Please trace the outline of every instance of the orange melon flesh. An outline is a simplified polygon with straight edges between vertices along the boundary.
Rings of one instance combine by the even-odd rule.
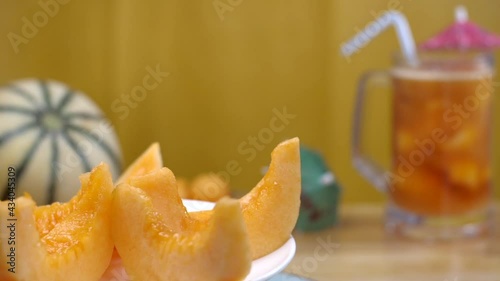
[[[176,182],[174,174],[167,168],[163,168],[143,176],[132,178],[130,181],[130,185],[140,189],[148,196],[149,196],[154,208],[159,214],[162,221],[171,231],[176,232],[186,231],[193,227],[193,221],[189,216],[176,187]]]
[[[243,211],[246,226],[249,233],[252,259],[256,259],[268,254],[279,248],[288,240],[297,220],[300,203],[301,182],[300,175],[300,165],[299,142],[298,138],[294,138],[278,145],[273,152],[270,167],[266,175],[253,190],[240,200],[240,204]],[[206,228],[213,218],[214,211],[195,212],[187,214],[178,193],[175,178],[172,172],[166,168],[148,174],[144,171],[149,169],[154,170],[151,166],[147,169],[142,169],[142,173],[126,173],[130,176],[125,182],[135,181],[131,184],[142,189],[151,199],[153,204],[161,215],[159,216],[168,227],[175,232],[184,231],[196,232]],[[102,281],[116,279],[123,270],[119,256],[117,254]],[[149,159],[142,155],[133,165],[141,165],[139,159]],[[154,149],[148,149],[150,156],[155,155]],[[273,234],[269,233],[269,225],[273,225]]]
[[[189,185],[188,181],[182,178],[177,178],[177,182],[178,192],[181,198],[186,199],[188,199],[192,197],[191,192],[191,188]]]
[[[128,183],[132,178],[145,175],[159,169],[163,167],[163,163],[161,154],[160,145],[157,143],[153,143],[126,169],[117,181],[116,184],[117,185],[121,183]],[[120,258],[118,254],[115,249],[113,255],[113,259],[108,268],[101,279],[101,281],[113,280],[120,279],[121,272],[123,272],[122,264]]]
[[[66,203],[61,203],[57,202],[50,205],[40,206],[34,210],[34,214],[36,218],[36,226],[39,233],[42,239],[60,223],[79,206],[79,202],[81,201],[83,196],[89,191],[89,184],[90,173],[80,175],[81,188],[77,195],[73,199]]]
[[[246,195],[240,199],[240,203],[248,232],[251,246],[252,258],[256,259],[266,255],[274,251],[280,247],[289,239],[297,221],[300,207],[301,183],[301,175],[299,142],[299,138],[293,138],[279,144],[273,151],[271,155],[271,162],[268,171],[261,181]],[[191,217],[200,221],[205,221],[210,217],[213,212],[209,211],[190,213]]]
[[[115,189],[112,210],[112,232],[116,247],[123,261],[124,267],[132,280],[162,281],[166,280],[173,281],[177,280],[190,281],[241,280],[249,273],[251,262],[249,251],[248,239],[239,204],[236,200],[223,199],[216,205],[212,219],[201,229],[187,227],[182,231],[178,232],[169,227],[169,222],[174,219],[165,218],[161,211],[157,211],[151,197],[143,190],[123,183]]]
[[[230,192],[229,184],[225,181],[219,176],[213,173],[209,173],[205,174],[201,174],[194,178],[191,184],[191,196],[189,199],[199,200],[204,201],[215,202],[224,197],[229,196]]]
[[[100,164],[90,174],[82,177],[82,187],[80,191],[70,202],[63,204],[58,203],[48,206],[37,207],[34,201],[28,196],[19,197],[16,201],[16,212],[17,220],[16,239],[23,242],[17,243],[17,272],[9,276],[14,280],[39,280],[64,281],[69,280],[80,281],[87,281],[98,280],[109,264],[113,250],[113,242],[111,237],[110,222],[111,194],[113,187],[108,165]],[[7,202],[2,202],[0,213],[4,218],[5,212]],[[2,240],[2,249],[6,249],[6,241]]]
[[[187,211],[178,192],[176,179],[172,171],[165,167],[146,175],[134,178],[129,181],[131,185],[140,189],[146,193],[151,199],[154,208],[159,213],[163,223],[170,229],[175,232],[184,232],[188,231],[195,232],[205,229],[212,217],[212,216],[206,216],[203,220],[199,218],[193,219]]]
[[[46,270],[47,251],[41,245],[39,235],[37,231],[33,214],[35,210],[36,206],[35,202],[28,196],[23,196],[15,199],[16,207],[16,216],[17,220],[16,225],[16,262],[17,260],[16,271],[14,274],[7,272],[5,273],[13,280],[43,280],[47,277]],[[2,239],[1,244],[2,244],[0,260],[2,264],[5,264],[4,257],[8,254],[4,252],[4,249],[10,249],[6,241]],[[3,211],[7,209],[6,201],[0,203],[0,213],[2,218],[8,215]],[[22,244],[18,242],[22,240]]]
[[[125,170],[116,183],[116,185],[123,183],[128,183],[129,180],[134,177],[144,175],[163,167],[163,163],[159,143],[154,143],[145,151]]]
[[[250,240],[253,259],[259,258],[272,252],[282,246],[290,237],[298,218],[300,206],[301,184],[301,176],[299,138],[293,138],[278,145],[271,154],[272,159],[268,171],[262,180],[246,195],[240,199],[243,215],[248,229]]]

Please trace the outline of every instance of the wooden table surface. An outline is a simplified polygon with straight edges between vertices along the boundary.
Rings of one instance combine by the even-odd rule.
[[[490,235],[480,238],[450,242],[426,242],[412,241],[402,238],[388,236],[384,231],[383,226],[384,210],[381,205],[355,205],[342,207],[340,211],[341,222],[338,226],[324,231],[309,233],[293,233],[297,243],[297,254],[286,271],[318,281],[349,281],[353,280],[366,281],[472,281],[500,281],[500,231],[494,230]],[[497,204],[497,215],[495,219],[495,225],[500,227],[499,205]]]

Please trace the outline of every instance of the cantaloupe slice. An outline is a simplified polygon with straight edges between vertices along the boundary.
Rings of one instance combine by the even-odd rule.
[[[125,170],[115,184],[117,185],[121,183],[128,183],[129,180],[134,177],[144,175],[153,171],[159,169],[163,167],[163,163],[160,149],[160,145],[158,143],[154,143],[145,151]]]
[[[301,173],[299,143],[299,139],[296,138],[280,143],[274,150],[271,155],[271,161],[269,169],[263,179],[246,195],[240,199],[241,206],[249,234],[253,259],[259,258],[272,252],[282,246],[290,237],[298,218],[300,206],[301,184]]]
[[[230,190],[229,183],[222,178],[216,174],[212,173],[207,173],[205,174],[201,174],[197,176],[192,180],[191,185],[191,199],[204,201],[215,202],[224,197],[230,195]]]
[[[301,175],[299,142],[299,138],[293,138],[279,144],[273,151],[271,155],[271,162],[268,171],[261,181],[246,195],[240,199],[241,207],[249,235],[252,255],[252,259],[257,259],[274,251],[283,245],[289,238],[298,218],[300,206],[301,184]],[[210,218],[211,211],[190,213],[192,217],[201,221],[205,221]]]
[[[191,192],[191,188],[188,181],[186,179],[182,178],[177,178],[177,182],[178,192],[181,198],[185,199],[189,199],[192,197]]]
[[[63,204],[56,203],[49,206],[36,207],[35,202],[27,195],[15,199],[16,207],[16,273],[9,275],[13,280],[38,281],[50,280],[55,281],[87,281],[98,280],[109,264],[113,250],[113,242],[110,229],[111,207],[111,194],[113,187],[111,174],[107,165],[101,164],[92,170],[90,174],[82,177],[82,187],[80,191],[70,202]],[[1,237],[1,262],[5,263],[4,258],[10,248],[7,240]],[[0,203],[0,213],[2,218],[8,217],[7,207],[8,201]]]
[[[123,183],[114,190],[112,230],[115,245],[122,259],[125,269],[132,280],[164,281],[192,281],[241,280],[249,273],[251,262],[249,251],[248,238],[238,201],[230,199],[223,199],[216,205],[212,219],[204,226],[197,224],[190,226],[190,222],[186,219],[187,213],[166,217],[165,213],[170,211],[168,206],[162,209],[152,199],[145,190]],[[143,183],[149,186],[151,177]],[[173,223],[176,219],[179,223]],[[182,208],[173,211],[183,210]],[[176,189],[172,190],[177,193]]]
[[[253,190],[240,200],[242,210],[250,240],[251,255],[253,259],[259,258],[272,252],[280,247],[288,240],[297,220],[300,203],[301,184],[299,142],[298,138],[293,138],[278,145],[273,152],[270,167],[266,175]],[[157,218],[162,221],[163,225],[175,233],[197,232],[207,228],[214,218],[214,211],[199,212],[187,214],[177,190],[177,185],[173,173],[167,167],[148,174],[142,170],[142,176],[129,176],[127,182],[143,191],[158,214]],[[120,262],[111,265],[107,276],[113,277],[120,276],[123,270]],[[112,280],[107,277],[101,280]],[[117,254],[116,262],[120,260]],[[141,163],[137,159],[136,163]]]
[[[133,178],[129,181],[131,185],[142,190],[150,199],[156,212],[158,212],[163,223],[171,230],[175,232],[180,232],[189,230],[193,230],[194,221],[190,218],[188,213],[176,188],[176,180],[172,171],[165,167],[145,175]]]
[[[268,171],[261,181],[246,195],[240,201],[243,214],[250,239],[252,258],[257,259],[274,251],[283,245],[289,238],[297,220],[300,207],[301,181],[300,154],[299,148],[300,144],[298,138],[293,138],[279,144],[273,151],[271,157],[271,163]],[[168,209],[162,213],[168,218],[171,228],[179,227],[179,220],[185,224],[204,225],[212,218],[213,211],[194,212],[184,216],[185,209],[177,192],[177,186],[175,178],[172,172],[166,168],[160,170],[144,176],[131,179],[133,185],[142,189],[151,197],[158,210]]]
[[[121,183],[128,183],[132,178],[144,175],[150,173],[163,167],[163,163],[161,154],[160,145],[157,143],[153,143],[126,169],[117,181],[116,184],[117,185]],[[114,249],[112,261],[106,271],[103,275],[100,281],[116,280],[120,280],[124,272],[121,259],[118,253]]]

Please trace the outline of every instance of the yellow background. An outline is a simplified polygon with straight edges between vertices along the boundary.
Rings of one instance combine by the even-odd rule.
[[[227,163],[234,160],[241,166],[241,173],[231,178],[231,185],[243,191],[252,187],[260,179],[260,168],[269,163],[269,153],[278,142],[289,137],[300,136],[302,143],[323,151],[344,188],[344,199],[348,202],[379,200],[383,198],[352,167],[350,157],[350,133],[355,87],[360,74],[369,69],[389,67],[389,54],[399,48],[393,30],[385,32],[348,61],[339,55],[339,45],[375,18],[372,16],[394,6],[407,15],[417,41],[422,41],[453,21],[453,8],[459,1],[372,0],[219,0],[230,7],[220,18],[212,0],[109,0],[70,0],[68,4],[60,5],[58,13],[15,53],[7,35],[11,32],[22,35],[23,16],[32,21],[33,15],[41,9],[37,1],[2,0],[0,12],[0,82],[4,83],[18,78],[37,77],[61,80],[89,94],[113,122],[120,137],[126,163],[130,162],[153,141],[160,141],[165,162],[177,175],[191,177],[200,172],[226,170]],[[157,66],[171,74],[122,120],[119,113],[112,109],[112,103],[142,83],[148,66]],[[238,151],[238,146],[268,127],[275,108],[284,109],[297,116],[262,149],[252,161]],[[374,100],[370,124],[371,132],[368,142],[371,149],[387,161],[388,122],[384,98]],[[500,32],[498,17],[500,1],[469,1],[459,2],[468,6],[470,18],[491,31]]]

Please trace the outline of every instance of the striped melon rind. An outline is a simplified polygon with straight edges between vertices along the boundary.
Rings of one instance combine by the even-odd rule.
[[[122,157],[118,140],[115,133],[99,108],[88,98],[82,93],[74,90],[59,82],[33,79],[26,79],[17,81],[0,89],[0,194],[2,200],[7,198],[7,167],[15,167],[17,176],[16,194],[21,195],[25,192],[29,192],[38,204],[45,204],[57,201],[62,202],[67,201],[76,194],[79,188],[78,176],[83,173],[88,172],[101,162],[109,163],[114,179],[120,174]]]

